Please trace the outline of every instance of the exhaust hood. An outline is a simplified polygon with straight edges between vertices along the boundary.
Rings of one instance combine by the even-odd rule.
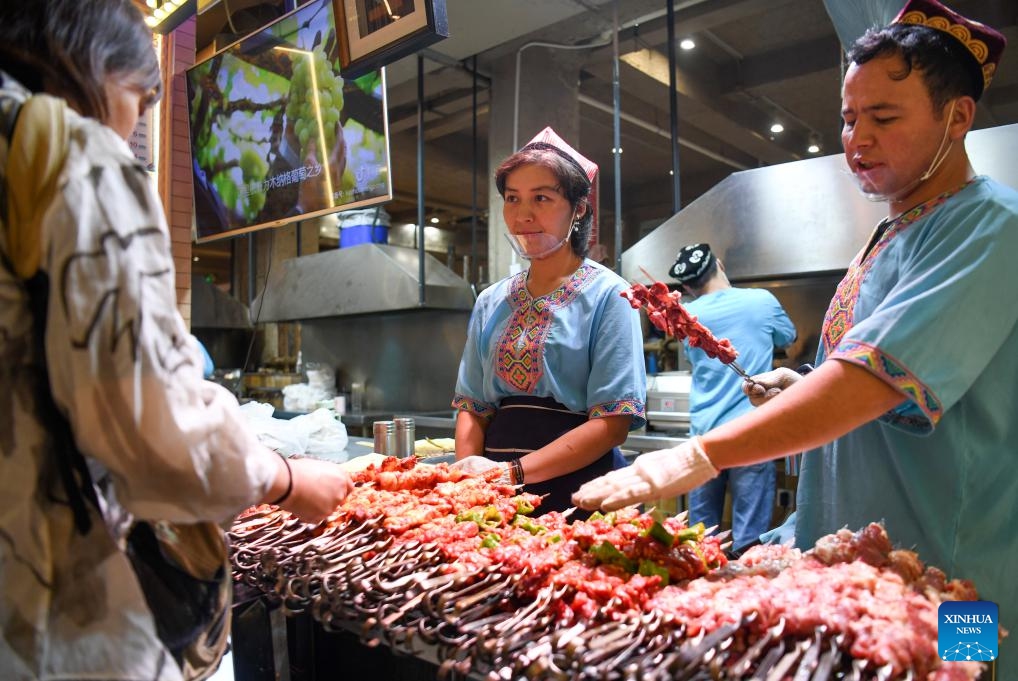
[[[252,327],[247,306],[199,276],[191,276],[191,324],[193,328],[212,329],[248,329]]]
[[[419,256],[417,249],[370,243],[286,260],[270,274],[264,290],[251,305],[251,316],[261,322],[279,322],[403,310],[436,309],[471,311],[474,300],[473,288],[466,281],[429,254],[425,254],[425,302],[420,304]]]
[[[657,280],[668,281],[668,272],[681,246],[706,241],[725,263],[726,273],[733,282],[762,281],[843,271],[887,212],[886,204],[869,202],[859,192],[847,170],[843,156],[839,154],[733,173],[705,194],[695,200],[623,253],[621,274],[630,281],[647,281],[641,267]],[[970,132],[965,141],[974,170],[1018,189],[1018,123]]]

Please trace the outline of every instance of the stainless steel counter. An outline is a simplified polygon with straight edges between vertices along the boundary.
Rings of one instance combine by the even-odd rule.
[[[659,433],[641,430],[630,433],[622,446],[622,450],[633,450],[640,453],[677,446],[689,438],[685,435],[677,435],[666,432]],[[422,413],[398,412],[394,417],[409,417],[414,419],[419,433],[422,428],[434,431],[442,431],[434,436],[453,436],[455,431],[455,410],[444,410],[443,411]],[[343,416],[344,424],[347,417]]]
[[[374,421],[405,417],[409,417],[414,419],[418,437],[453,437],[455,432],[455,410],[442,410],[433,412],[413,412],[409,411],[346,413],[341,416],[341,420],[348,430],[351,442],[349,448],[351,457],[371,451],[369,447],[365,450],[364,444],[370,445],[372,426]],[[688,436],[683,431],[654,431],[642,429],[630,433],[621,447],[629,460],[636,457],[627,452],[643,453],[677,446],[687,440]],[[284,412],[277,412],[277,416],[284,414],[289,417],[295,414]]]
[[[643,432],[634,432],[629,434],[624,444],[622,445],[623,449],[629,449],[636,450],[642,453],[645,452],[674,447],[684,442],[689,438],[685,435],[675,436],[663,434],[650,434]]]

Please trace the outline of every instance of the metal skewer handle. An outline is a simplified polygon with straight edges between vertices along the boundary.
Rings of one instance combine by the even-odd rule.
[[[750,376],[750,375],[734,360],[727,365],[747,382],[752,383],[754,382]]]

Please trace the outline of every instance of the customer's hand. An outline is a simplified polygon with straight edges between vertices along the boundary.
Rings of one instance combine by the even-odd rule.
[[[676,447],[639,455],[631,466],[613,471],[585,484],[571,497],[574,505],[587,510],[601,509],[610,511],[631,505],[680,495],[698,487],[717,476],[719,472],[707,456],[697,436]]]
[[[802,375],[789,368],[781,367],[774,370],[751,376],[752,383],[747,381],[743,383],[742,390],[748,397],[753,406],[760,406],[780,393],[798,381],[802,379]]]
[[[485,457],[476,455],[472,455],[456,461],[450,467],[459,469],[468,474],[484,477],[490,479],[495,477],[495,470],[498,470],[498,480],[510,485],[510,479],[508,463],[494,461]]]
[[[291,512],[305,522],[316,523],[328,517],[353,489],[353,482],[348,472],[335,463],[313,459],[287,459],[292,475],[292,489],[288,497],[279,504],[283,509]]]

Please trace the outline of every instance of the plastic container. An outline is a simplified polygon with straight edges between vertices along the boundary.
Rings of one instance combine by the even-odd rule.
[[[346,248],[366,243],[379,243],[383,244],[388,243],[388,226],[378,225],[362,224],[340,228],[340,248]]]
[[[388,233],[390,222],[390,217],[386,211],[380,207],[345,211],[338,215],[337,220],[339,231],[340,248],[346,248],[366,243],[388,243]]]
[[[364,383],[359,382],[355,382],[351,384],[349,408],[352,414],[359,414],[363,412],[365,395],[365,387]]]

